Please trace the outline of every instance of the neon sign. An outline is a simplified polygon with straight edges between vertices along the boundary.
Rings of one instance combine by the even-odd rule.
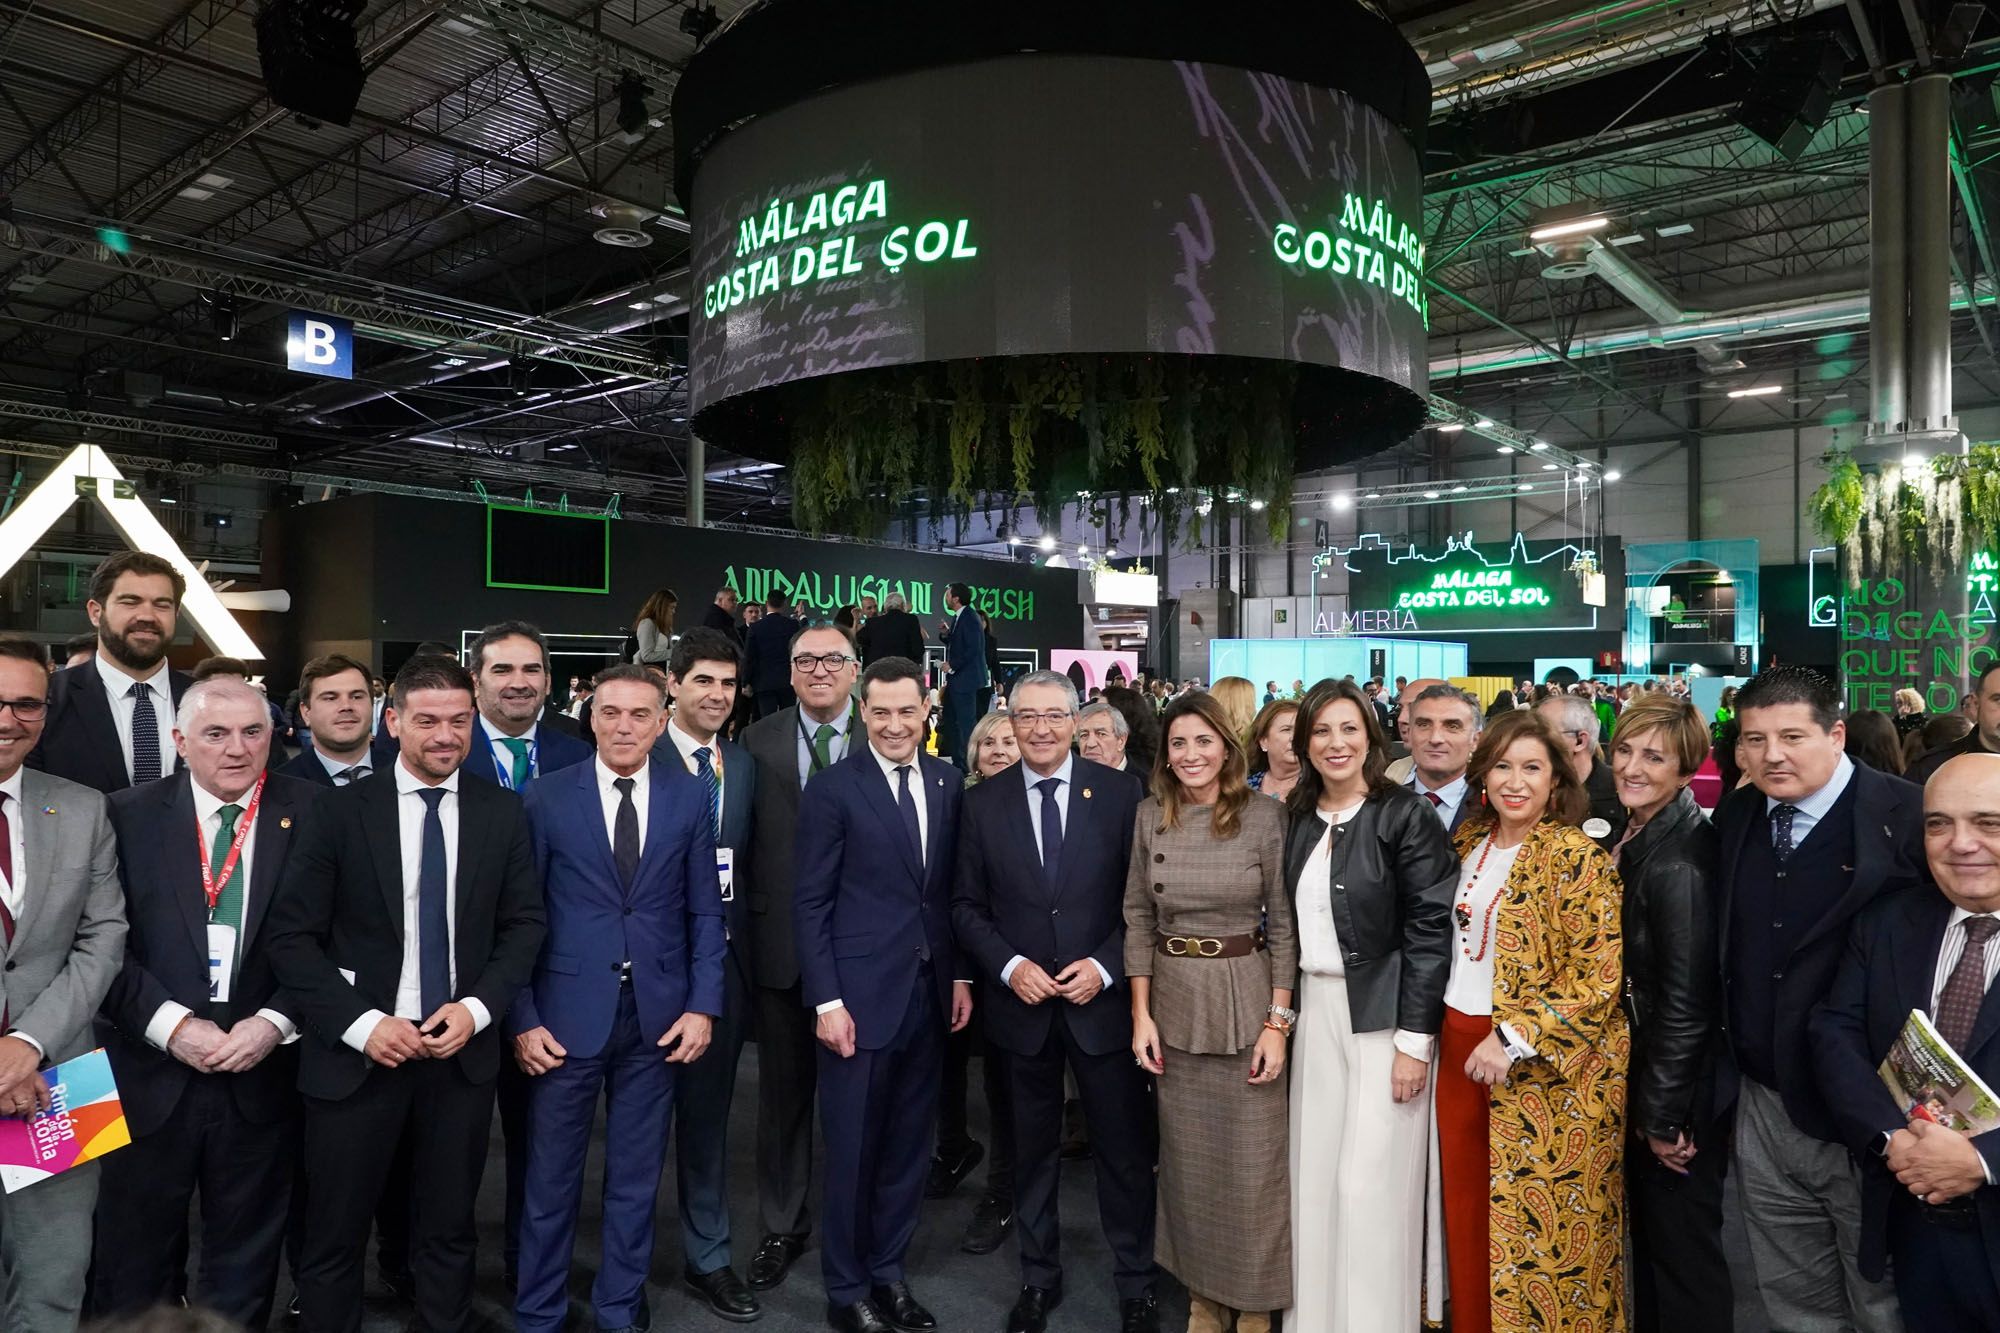
[[[1334,231],[1304,229],[1291,222],[1279,222],[1273,229],[1273,252],[1282,263],[1360,280],[1388,291],[1420,313],[1428,330],[1427,298],[1423,285],[1424,247],[1417,230],[1394,216],[1384,200],[1376,200],[1371,207],[1351,192],[1344,195],[1341,217]]]
[[[1536,543],[1532,554],[1526,537],[1518,532],[1502,554],[1491,545],[1482,549],[1469,532],[1451,535],[1442,553],[1425,554],[1412,545],[1393,545],[1377,534],[1362,535],[1349,547],[1328,546],[1313,557],[1313,633],[1338,635],[1358,632],[1420,634],[1501,633],[1599,629],[1599,607],[1585,602],[1577,571],[1595,565],[1600,553],[1571,543]],[[1321,610],[1319,602],[1336,564],[1347,573],[1348,611]]]
[[[817,237],[871,221],[886,222],[888,203],[887,182],[878,179],[817,192],[802,200],[771,200],[761,214],[746,215],[739,222],[733,256],[737,263],[703,288],[702,316],[709,319],[784,289],[819,285],[835,279],[855,277],[868,269],[866,248],[857,251],[855,235]],[[889,229],[875,249],[877,263],[890,274],[898,274],[908,263],[929,264],[972,259],[979,255],[967,218],[900,224]]]

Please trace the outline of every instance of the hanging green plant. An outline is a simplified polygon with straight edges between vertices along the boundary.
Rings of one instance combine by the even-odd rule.
[[[1884,572],[1893,561],[1923,559],[1933,580],[1942,581],[1956,574],[1971,551],[1992,549],[2000,540],[2000,445],[1983,442],[1962,453],[1940,454],[1921,466],[1890,465],[1865,475],[1849,455],[1839,454],[1829,460],[1829,477],[1812,495],[1807,508],[1816,532],[1840,547],[1850,583]]]
[[[1863,503],[1863,476],[1859,467],[1851,458],[1842,456],[1832,465],[1827,480],[1813,492],[1808,508],[1815,528],[1826,539],[1839,543],[1846,541],[1854,532],[1861,519]]]

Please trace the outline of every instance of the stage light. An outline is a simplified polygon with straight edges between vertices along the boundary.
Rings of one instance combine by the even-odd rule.
[[[1336,510],[1346,510],[1352,507],[1353,501],[1352,496],[1346,493],[1338,493],[1331,498],[1331,506]]]
[[[1435,500],[1440,498],[1440,492],[1433,490],[1428,490],[1423,493],[1423,498],[1430,500]]]
[[[1621,479],[1622,473],[1618,471],[1614,470],[1604,474],[1604,480],[1607,482],[1615,482]]]
[[[1045,552],[1053,552],[1056,548],[1056,539],[1052,536],[1045,536],[1040,539],[1039,545],[1040,549]]]
[[[201,301],[208,307],[211,331],[219,341],[227,342],[235,340],[240,329],[237,305],[233,294],[225,290],[216,289],[203,292]]]
[[[1250,501],[1249,508],[1254,512],[1261,512],[1266,506],[1266,502],[1261,499],[1255,499]]]
[[[620,138],[628,145],[638,144],[651,129],[645,97],[651,90],[647,84],[635,74],[627,73],[622,75],[616,87],[617,107],[615,122],[620,132]]]
[[[344,127],[350,123],[365,79],[353,26],[366,0],[268,0],[255,19],[259,60],[266,88],[273,101],[314,122],[328,122]]]

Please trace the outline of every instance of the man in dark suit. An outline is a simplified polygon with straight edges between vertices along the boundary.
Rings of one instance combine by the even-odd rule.
[[[86,608],[98,635],[98,650],[90,663],[57,671],[50,680],[47,717],[40,742],[29,761],[31,766],[106,793],[156,780],[177,765],[171,734],[175,709],[192,678],[169,668],[165,657],[175,633],[186,580],[174,566],[156,555],[128,551],[106,558],[92,575]]]
[[[1058,1208],[1065,1068],[1074,1074],[1093,1147],[1100,1217],[1110,1246],[1124,1333],[1157,1333],[1159,1322],[1154,1293],[1154,1115],[1144,1074],[1132,1064],[1130,1006],[1123,982],[1124,894],[1135,811],[1143,796],[1137,779],[1070,753],[1079,711],[1074,685],[1061,673],[1037,670],[1016,683],[1009,708],[1023,757],[1018,765],[966,792],[960,827],[953,919],[958,941],[981,972],[989,1058],[1002,1052],[1014,1111],[1016,1204],[1024,1285],[1007,1323],[1008,1333],[1042,1333],[1063,1295]]]
[[[748,1269],[749,1286],[758,1291],[778,1286],[804,1248],[810,1229],[808,1202],[814,1138],[814,1106],[818,1075],[814,1017],[805,1005],[793,929],[795,836],[801,793],[809,779],[866,746],[850,691],[856,678],[855,647],[849,632],[830,624],[799,630],[787,646],[797,703],[754,724],[743,733],[742,743],[760,773],[752,809],[757,845],[748,898],[754,1022],[758,1047],[757,1189],[763,1236]]]
[[[299,754],[276,770],[280,773],[324,787],[343,786],[371,775],[372,691],[368,667],[346,655],[332,654],[312,659],[301,671],[300,708],[309,735]]]
[[[531,1123],[515,1326],[524,1333],[561,1333],[569,1313],[568,1286],[587,1149],[599,1098],[607,1102],[601,1260],[592,1294],[596,1327],[606,1333],[637,1333],[653,1248],[653,1222],[678,1065],[692,1064],[707,1050],[723,1001],[723,913],[707,791],[673,766],[650,761],[666,715],[664,691],[643,666],[621,665],[600,673],[595,683],[598,758],[530,784],[525,803],[551,925],[534,978],[509,1017],[514,1057],[531,1079]]]
[[[971,984],[959,977],[948,915],[962,779],[956,771],[919,750],[927,711],[920,665],[892,657],[863,674],[861,703],[868,744],[808,782],[799,804],[794,920],[805,1001],[816,1016],[822,1125],[827,1139],[822,1250],[829,1319],[840,1333],[927,1333],[938,1326],[904,1281],[904,1259],[918,1222],[936,1113],[945,1031],[961,1029],[971,1016]]]
[[[1811,1012],[1827,995],[1853,919],[1873,902],[1908,890],[1923,877],[1921,789],[1847,759],[1837,688],[1807,667],[1777,667],[1756,674],[1737,695],[1738,750],[1751,783],[1726,796],[1717,810],[1719,913],[1727,1057],[1718,1073],[1718,1105],[1735,1104],[1736,1171],[1755,1275],[1773,1328],[1842,1328],[1882,1333],[1901,1329],[1893,1291],[1861,1273],[1846,1239],[1856,1234],[1862,1217],[1858,1175],[1811,1068],[1810,1043],[1801,1040]]]
[[[739,1058],[751,1024],[751,942],[747,878],[758,767],[747,751],[719,736],[735,709],[741,656],[733,640],[704,626],[684,634],[674,647],[667,674],[673,712],[665,730],[667,742],[654,751],[664,764],[678,762],[701,783],[715,847],[728,945],[721,963],[723,994],[708,1055],[676,1078],[676,1167],[684,1246],[686,1283],[719,1317],[739,1321],[757,1317],[762,1307],[732,1266],[727,1180],[728,1126]]]
[[[945,677],[942,690],[937,751],[962,772],[966,769],[964,751],[972,727],[978,718],[981,692],[990,688],[984,635],[979,616],[970,606],[971,592],[967,583],[948,584],[944,600],[952,618],[940,628],[946,645]]]
[[[1857,920],[1828,998],[1813,1014],[1807,1046],[1813,1053],[1818,1085],[1845,1142],[1862,1165],[1862,1215],[1858,1259],[1860,1271],[1878,1280],[1890,1259],[1904,1322],[1909,1329],[2000,1333],[2000,1132],[1969,1134],[1939,1124],[1893,1098],[1877,1072],[1915,1010],[1931,1016],[1938,1032],[1989,1086],[2000,1080],[2000,1002],[1991,991],[2000,956],[2000,756],[1954,756],[1924,789],[1926,855],[1939,892],[1919,890],[1873,906]]]
[[[395,680],[389,717],[401,751],[392,769],[322,796],[306,835],[291,854],[267,923],[271,964],[307,1024],[300,1053],[310,1214],[299,1283],[306,1333],[357,1333],[362,1313],[362,1260],[371,1218],[399,1138],[411,1134],[412,1265],[420,1320],[427,1329],[456,1333],[468,1324],[476,1241],[473,1207],[484,1166],[502,1045],[498,1022],[529,980],[546,928],[526,819],[519,798],[493,784],[463,780],[476,717],[472,678],[451,660],[426,656],[407,663]]]
[[[109,814],[119,840],[129,928],[124,966],[105,1002],[97,1027],[116,1076],[133,1143],[106,1159],[96,1220],[97,1253],[117,1259],[95,1265],[91,1303],[100,1317],[134,1314],[185,1292],[190,1200],[200,1191],[202,1251],[193,1299],[250,1329],[264,1329],[270,1316],[280,1250],[286,1233],[299,1115],[295,1050],[296,1024],[268,961],[263,929],[282,869],[319,790],[306,782],[266,772],[272,735],[264,695],[239,679],[218,678],[196,684],[183,698],[174,740],[186,767],[172,777],[113,794]]]
[[[714,629],[729,638],[733,644],[741,644],[741,635],[736,618],[738,595],[735,589],[725,586],[717,591],[713,602],[704,614],[703,627]]]
[[[906,598],[899,591],[887,594],[882,610],[869,615],[858,631],[856,638],[863,667],[888,656],[899,656],[922,664],[925,659],[924,631],[918,618],[908,611]]]
[[[791,706],[794,701],[790,683],[789,644],[802,623],[788,614],[786,595],[775,590],[767,597],[765,614],[747,628],[743,638],[746,676],[749,683],[756,718],[760,720]]]
[[[1455,831],[1474,810],[1468,798],[1467,769],[1481,730],[1482,714],[1477,698],[1459,688],[1440,681],[1421,690],[1409,707],[1409,741],[1412,754],[1408,785],[1432,805],[1449,834]]]

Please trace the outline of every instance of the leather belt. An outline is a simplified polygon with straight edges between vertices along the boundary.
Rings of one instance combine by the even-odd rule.
[[[1247,934],[1220,936],[1180,936],[1161,933],[1156,936],[1156,946],[1159,953],[1177,957],[1197,957],[1207,959],[1243,957],[1264,949],[1266,942],[1262,931]]]

